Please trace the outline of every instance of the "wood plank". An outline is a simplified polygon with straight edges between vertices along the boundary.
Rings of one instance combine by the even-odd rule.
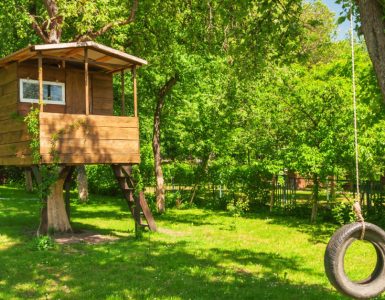
[[[13,106],[17,105],[17,91],[14,92],[14,93],[6,95],[0,96],[0,107],[1,111],[5,111],[5,110],[4,106],[9,104],[13,104]]]
[[[105,101],[105,99],[100,99],[100,98],[98,99],[94,99],[93,104],[93,108],[97,110],[107,110],[112,112],[113,106],[113,105],[112,101]]]
[[[43,88],[43,61],[41,53],[39,51],[38,62],[38,72],[39,90],[39,98],[40,112],[43,112],[44,110],[43,93],[44,95]]]
[[[17,157],[14,155],[10,156],[6,156],[0,157],[0,165],[9,166],[29,166],[33,164],[31,156],[27,155],[21,157]]]
[[[135,65],[132,69],[132,75],[133,85],[133,89],[134,107],[134,116],[137,117],[138,115],[138,108],[137,97],[137,86],[136,71],[136,67]]]
[[[102,109],[93,109],[93,114],[95,115],[99,115],[110,116],[111,114],[111,110],[109,109],[110,110]]]
[[[85,122],[91,126],[115,127],[122,128],[129,127],[134,128],[138,128],[138,118],[134,117],[110,116],[88,115],[90,116],[80,115],[52,113],[47,113],[43,112],[45,113],[40,113],[40,125],[64,124],[64,126],[69,125],[72,123],[81,122]]]
[[[15,80],[17,80],[17,65],[18,64],[14,63],[0,69],[0,85],[2,85],[6,84]]]
[[[21,120],[11,119],[7,119],[9,120],[0,121],[0,133],[4,133],[14,131],[22,130],[26,130],[26,124]]]
[[[65,82],[65,69],[56,67],[48,66],[44,65],[43,68],[43,74],[44,72],[43,79],[44,81],[63,82]],[[24,63],[26,64],[20,64],[18,71],[18,77],[21,78],[28,78],[34,80],[38,80],[38,65],[36,64],[30,64]]]
[[[97,98],[107,99],[112,102],[114,95],[112,88],[112,83],[107,85],[104,83],[105,84],[101,84],[101,81],[93,79],[92,78],[93,89],[92,91],[94,99]]]
[[[112,91],[106,90],[102,91],[97,88],[94,88],[93,91],[93,101],[96,102],[108,102],[112,107],[113,103],[113,95]],[[98,83],[94,83],[92,84],[96,84]]]
[[[70,154],[64,155],[60,155],[59,158],[60,163],[67,164],[103,164],[122,163],[126,164],[127,163],[133,163],[137,164],[140,163],[140,154],[121,154],[107,155],[100,153],[87,154],[87,153],[83,155],[74,155]],[[53,160],[52,155],[42,155],[42,159],[43,163],[51,163]]]
[[[16,102],[14,103],[0,104],[0,120],[4,120],[11,119],[15,118],[17,115],[17,110],[18,106]]]
[[[22,157],[23,155],[27,155],[31,154],[30,143],[28,142],[18,142],[20,143],[16,143],[0,145],[0,157],[3,156],[10,156],[14,155],[17,157]]]
[[[86,115],[89,115],[90,111],[90,107],[89,88],[89,80],[88,65],[89,61],[88,56],[88,48],[84,48],[84,82],[85,100],[85,110]]]
[[[2,87],[2,95],[7,96],[16,94],[17,96],[18,90],[18,81],[16,80],[14,80],[9,82],[6,84],[4,84],[0,87]],[[14,99],[17,100],[17,98]]]
[[[87,139],[60,139],[53,144],[51,138],[40,138],[40,154],[50,154],[54,145],[56,150],[61,154],[73,154],[77,155],[93,153],[99,153],[104,154],[107,156],[117,154],[121,154],[130,153],[139,154],[139,140],[103,140],[95,139],[91,140]]]
[[[152,214],[145,199],[144,193],[142,190],[139,195],[139,202],[146,220],[148,224],[151,231],[156,232],[157,230],[156,224]]]
[[[26,116],[30,111],[32,107],[36,107],[40,106],[36,103],[18,103],[18,111],[21,116]],[[63,105],[45,104],[44,107],[44,112],[55,113],[65,113],[66,109],[67,108]]]
[[[12,131],[3,133],[0,133],[0,145],[7,144],[15,143],[20,142],[30,141],[31,139],[27,131],[28,130],[20,130],[16,131]]]
[[[139,132],[138,128],[124,128],[116,127],[118,128],[104,127],[97,127],[89,129],[82,127],[76,129],[69,132],[64,130],[65,132],[60,134],[60,138],[69,139],[67,138],[80,139],[88,138],[90,139],[111,140],[139,140]],[[40,138],[52,138],[52,135],[56,134],[63,129],[63,126],[59,124],[54,124],[50,125],[40,125]]]
[[[67,77],[66,84],[66,104],[67,108],[66,112],[72,114],[85,114],[85,96],[83,92],[84,88],[84,71],[80,71],[68,66],[66,69],[66,79]]]

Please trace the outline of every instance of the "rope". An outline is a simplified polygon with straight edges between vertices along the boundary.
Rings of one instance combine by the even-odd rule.
[[[362,230],[360,238],[362,240],[365,234],[365,224],[360,204],[360,197],[359,174],[359,147],[358,140],[357,117],[357,109],[356,92],[355,69],[355,59],[354,42],[353,19],[353,3],[351,3],[350,12],[350,36],[351,46],[352,68],[352,88],[353,100],[354,122],[354,138],[355,158],[356,180],[356,195],[355,200],[353,206],[353,210],[356,216],[358,222],[362,222]]]

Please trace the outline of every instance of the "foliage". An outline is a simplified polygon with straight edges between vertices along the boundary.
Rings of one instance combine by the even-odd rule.
[[[352,209],[352,204],[350,203],[344,202],[340,202],[335,205],[332,209],[332,215],[335,220],[338,224],[342,225],[356,221],[355,220],[355,215]]]
[[[236,201],[234,202],[236,203],[231,202],[227,205],[227,209],[230,213],[232,216],[237,217],[243,216],[249,209],[249,201],[246,199],[248,198],[241,198]]]
[[[108,165],[86,165],[86,172],[87,174],[89,191],[92,193],[106,195],[118,195],[120,191],[118,184],[113,173],[112,168]]]
[[[28,132],[31,138],[30,144],[30,148],[32,153],[32,160],[34,164],[38,164],[41,162],[40,149],[40,136],[39,115],[40,111],[39,108],[32,108],[30,112],[28,113],[24,119],[24,121],[27,127]]]
[[[154,186],[152,149],[153,115],[156,100],[160,90],[168,79],[178,74],[178,82],[166,99],[162,114],[162,157],[164,164],[164,174],[168,190],[174,184],[190,186],[179,193],[168,193],[170,204],[194,204],[212,208],[226,209],[227,205],[246,198],[252,211],[267,205],[273,176],[287,172],[297,173],[302,176],[316,177],[323,181],[329,176],[354,177],[354,163],[351,94],[351,56],[348,41],[333,41],[335,26],[332,14],[322,2],[282,1],[161,1],[140,1],[134,21],[122,26],[115,26],[105,34],[97,37],[97,41],[147,59],[150,66],[138,69],[141,157],[140,170],[134,171],[141,188]],[[356,57],[361,175],[363,179],[378,180],[385,170],[384,134],[385,112],[367,51],[361,43],[356,46]],[[63,42],[100,30],[107,24],[116,24],[128,18],[133,3],[124,3],[124,9],[119,1],[88,1],[57,0],[60,14],[63,19]],[[0,37],[0,54],[4,55],[37,40],[30,27],[33,20],[27,15],[33,11],[40,25],[49,19],[42,2],[18,1],[16,10],[11,0],[0,3]],[[91,166],[87,170],[90,182],[90,190],[96,193],[116,194],[119,190],[109,167]],[[120,114],[120,77],[114,78],[115,113]],[[36,120],[31,115],[28,124],[37,135]],[[130,115],[133,110],[132,101],[126,101],[126,110]],[[132,87],[127,85],[125,92],[128,100],[132,93]],[[350,8],[348,1],[342,1],[346,9]],[[130,74],[126,73],[126,83],[130,80]]]
[[[51,237],[47,236],[38,236],[40,237],[35,237],[32,242],[32,247],[31,245],[32,250],[45,251],[49,250],[54,249],[55,245],[55,243],[53,239]]]

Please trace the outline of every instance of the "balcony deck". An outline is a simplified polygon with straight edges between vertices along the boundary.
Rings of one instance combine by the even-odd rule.
[[[66,114],[41,112],[39,117],[40,121],[40,152],[43,163],[51,163],[55,161],[59,163],[72,165],[81,164],[128,164],[140,162],[139,145],[139,129],[137,117],[132,117]],[[0,128],[0,165],[6,165],[25,166],[33,164],[31,156],[30,139],[27,133],[25,124],[19,120],[9,120],[8,124],[3,125],[8,127]],[[14,127],[14,131],[10,130]]]

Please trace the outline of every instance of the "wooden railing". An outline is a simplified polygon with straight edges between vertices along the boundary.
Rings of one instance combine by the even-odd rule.
[[[59,163],[70,164],[92,164],[115,163],[140,163],[139,146],[139,138],[138,117],[132,117],[109,116],[89,115],[84,115],[49,113],[42,112],[40,115],[40,152],[43,163],[51,163],[56,159]]]

